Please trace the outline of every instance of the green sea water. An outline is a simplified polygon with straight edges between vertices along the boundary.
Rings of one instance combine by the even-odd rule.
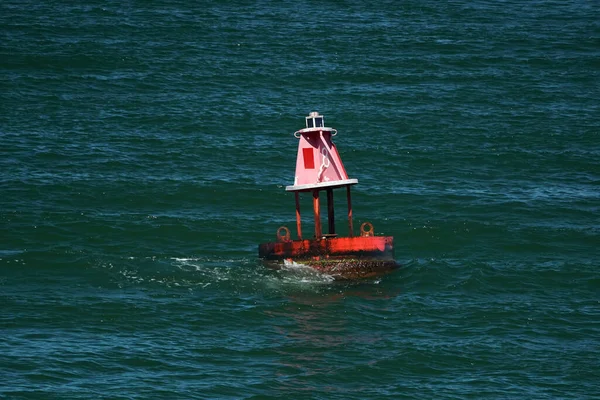
[[[210,1],[202,2],[134,1],[40,2],[5,0],[0,3],[0,399],[598,399],[600,387],[600,9],[596,1],[311,1]],[[394,236],[399,270],[388,276],[343,283],[303,268],[267,269],[257,258],[257,244],[273,240],[279,225],[295,226],[294,197],[284,189],[293,182],[297,141],[292,132],[304,127],[304,115],[318,110],[339,133],[335,140],[349,176],[360,180],[353,190],[355,226],[370,220],[377,234]]]

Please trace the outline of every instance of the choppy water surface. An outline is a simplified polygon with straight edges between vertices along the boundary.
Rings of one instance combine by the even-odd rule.
[[[600,392],[599,164],[600,22],[594,2],[432,2],[214,2],[200,4],[89,2],[85,5],[7,1],[0,8],[0,397],[9,399],[336,398],[487,398],[592,399]],[[294,226],[294,200],[283,188],[292,183],[297,141],[291,134],[303,126],[305,114],[317,109],[339,133],[335,140],[350,176],[359,180],[352,197],[357,224],[371,220],[378,234],[394,235],[400,271],[361,282],[340,282],[296,266],[270,271],[257,260],[257,243],[272,240],[279,225]]]

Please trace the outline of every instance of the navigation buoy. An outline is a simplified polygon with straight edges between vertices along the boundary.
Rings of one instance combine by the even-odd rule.
[[[309,266],[319,271],[338,278],[349,279],[369,277],[390,271],[398,267],[394,257],[393,236],[375,236],[373,226],[370,222],[363,223],[360,228],[360,236],[354,236],[351,194],[351,186],[357,184],[358,180],[349,178],[332,138],[337,135],[337,129],[324,126],[324,117],[317,112],[311,112],[306,118],[306,128],[296,131],[293,135],[299,139],[294,184],[286,187],[286,191],[295,193],[297,239],[292,241],[289,228],[282,226],[277,231],[277,241],[259,244],[259,257],[265,260],[267,264],[277,268],[285,263],[297,263]],[[334,210],[334,189],[346,189],[348,226],[348,237],[337,237]],[[311,193],[313,200],[314,224],[314,238],[303,239],[300,209],[300,193]],[[321,222],[320,191],[325,191],[327,199],[327,233],[323,233]]]

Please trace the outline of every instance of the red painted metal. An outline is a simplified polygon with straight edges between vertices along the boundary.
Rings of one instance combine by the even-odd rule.
[[[315,236],[317,237],[321,237],[322,233],[320,215],[319,194],[319,190],[314,190],[313,193],[313,204],[315,223]]]
[[[333,197],[333,189],[329,188],[327,190],[327,197],[328,229],[330,235],[334,235],[336,234],[335,225],[334,206]]]
[[[314,150],[311,146],[307,148],[303,148],[302,150],[302,154],[304,163],[303,167],[305,168],[303,169],[313,169],[315,168],[314,159]]]
[[[259,256],[265,260],[269,266],[280,268],[287,263],[295,263],[308,266],[339,279],[351,279],[364,278],[387,273],[399,267],[394,259],[393,238],[382,236],[369,236],[367,237],[351,237],[299,240],[265,243],[259,245]]]
[[[274,260],[299,257],[304,258],[320,259],[325,258],[353,256],[358,257],[371,256],[377,258],[385,258],[388,256],[393,256],[393,238],[382,236],[366,236],[362,237],[348,237],[304,240],[294,240],[266,243],[259,245],[259,256],[263,258]]]
[[[337,135],[337,130],[324,126],[323,116],[313,111],[306,119],[306,127],[294,133],[299,140],[294,185],[285,187],[287,191],[311,191],[315,189],[341,187],[358,183],[357,179],[350,179],[345,169],[335,145],[332,141],[332,137]]]
[[[302,240],[301,218],[300,213],[300,208],[299,193],[295,192],[296,213],[297,234],[298,240]]]
[[[353,230],[353,216],[350,187],[359,182],[355,179],[349,179],[336,147],[330,139],[338,133],[335,129],[325,127],[323,117],[317,113],[310,113],[306,120],[306,128],[296,131],[295,135],[299,140],[294,185],[285,187],[287,191],[291,191],[295,193],[297,240],[291,240],[289,229],[281,226],[277,232],[277,242],[259,244],[259,257],[263,258],[268,264],[278,268],[285,264],[299,263],[339,278],[353,279],[372,276],[390,271],[398,267],[394,257],[393,236],[374,236],[373,224],[366,222],[361,225],[361,235],[355,238]],[[349,232],[348,237],[337,237],[335,225],[333,189],[346,188],[348,208],[348,222]],[[299,193],[307,192],[312,194],[315,229],[314,239],[303,239],[302,235]],[[326,190],[327,196],[328,234],[322,232],[319,195],[320,190]]]

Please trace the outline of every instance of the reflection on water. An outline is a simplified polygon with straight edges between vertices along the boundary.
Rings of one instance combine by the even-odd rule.
[[[273,329],[278,333],[280,343],[276,351],[279,366],[277,376],[280,390],[298,390],[309,391],[317,389],[306,384],[308,377],[314,377],[309,381],[326,383],[330,376],[348,370],[375,364],[377,360],[373,355],[381,354],[386,347],[385,338],[382,332],[376,329],[366,330],[363,322],[356,320],[357,310],[364,309],[365,313],[375,311],[386,306],[387,302],[398,295],[399,290],[388,293],[384,290],[365,284],[353,286],[333,284],[329,287],[331,293],[323,293],[287,295],[288,303],[276,310],[265,311],[272,320]],[[320,386],[319,390],[336,391],[339,387]],[[342,359],[345,366],[340,370],[340,363]],[[365,304],[363,300],[368,300],[369,304]]]

